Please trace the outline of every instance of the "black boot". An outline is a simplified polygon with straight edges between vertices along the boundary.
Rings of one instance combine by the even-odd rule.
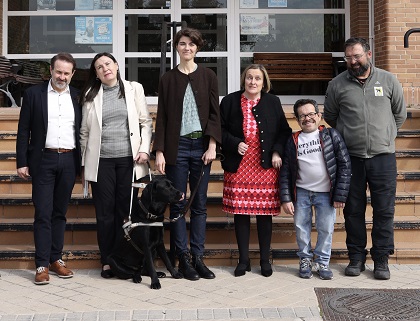
[[[204,263],[203,261],[203,257],[201,256],[192,255],[192,264],[193,266],[200,276],[201,277],[207,279],[213,279],[215,278],[215,274],[210,270],[208,268]]]
[[[247,263],[241,263],[241,260],[239,260],[238,264],[234,271],[234,276],[237,277],[242,276],[246,274],[246,271],[251,271],[251,269],[250,260],[248,259]]]
[[[374,277],[375,279],[386,280],[390,279],[390,271],[388,265],[388,255],[384,255],[384,256],[377,258],[379,259],[374,260]]]
[[[184,252],[186,253],[182,253],[179,257],[179,262],[178,269],[185,279],[192,280],[197,280],[201,277],[200,276],[191,264],[189,252]]]
[[[267,260],[260,260],[261,272],[262,275],[266,277],[267,277],[271,276],[273,272],[272,269],[270,262]]]

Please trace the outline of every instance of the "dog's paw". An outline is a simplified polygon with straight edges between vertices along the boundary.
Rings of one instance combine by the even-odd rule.
[[[152,282],[151,285],[151,289],[161,289],[161,285],[159,280],[156,281],[158,282]]]
[[[166,274],[163,272],[157,271],[156,274],[157,272],[157,277],[160,278],[166,278]]]
[[[140,274],[136,275],[134,275],[133,278],[133,282],[136,283],[141,283],[142,279],[142,278]]]
[[[171,274],[173,278],[177,279],[181,279],[183,278],[183,274],[177,271],[173,271],[175,272]]]

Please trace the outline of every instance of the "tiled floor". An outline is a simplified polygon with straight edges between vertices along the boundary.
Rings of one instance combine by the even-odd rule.
[[[102,279],[99,274],[99,270],[75,270],[76,276],[71,279],[60,279],[52,274],[50,285],[38,286],[33,284],[34,270],[2,270],[0,282],[0,320],[101,320],[262,320],[260,319],[321,321],[314,287],[395,288],[401,289],[420,288],[420,265],[391,265],[391,280],[379,281],[374,279],[371,265],[358,277],[345,277],[343,273],[345,264],[333,264],[334,279],[330,281],[320,280],[315,273],[312,279],[300,279],[297,275],[297,265],[276,265],[272,276],[268,278],[261,276],[257,266],[251,272],[240,278],[233,277],[233,267],[213,267],[217,279],[192,281],[167,278],[161,280],[162,290],[150,290],[150,278],[144,277],[141,284],[135,284],[129,280]]]

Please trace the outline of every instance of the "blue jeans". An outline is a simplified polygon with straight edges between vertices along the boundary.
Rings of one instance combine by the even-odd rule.
[[[335,208],[330,205],[330,192],[313,192],[297,187],[296,201],[295,206],[294,221],[296,233],[296,237],[299,250],[297,254],[300,259],[307,258],[311,259],[315,256],[314,262],[329,265],[331,253],[332,237],[336,215]],[[315,224],[318,235],[315,250],[311,254],[311,241],[312,219],[313,212],[312,207],[315,207]]]
[[[180,137],[176,165],[166,165],[166,175],[176,188],[185,194],[187,190],[187,184],[189,184],[190,191],[194,191],[200,178],[202,167],[204,173],[190,208],[190,244],[191,254],[199,256],[203,255],[204,251],[207,211],[206,205],[208,184],[210,175],[211,163],[203,167],[203,162],[201,158],[204,153],[203,138],[195,139]],[[171,238],[174,242],[176,254],[179,255],[188,251],[188,237],[185,217],[182,217],[175,222],[170,223]],[[170,206],[170,218],[176,218],[183,209],[188,201],[184,200],[183,202],[179,202]]]

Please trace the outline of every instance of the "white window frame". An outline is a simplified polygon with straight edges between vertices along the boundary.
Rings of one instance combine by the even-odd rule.
[[[107,10],[96,10],[76,11],[72,10],[64,11],[14,11],[8,12],[8,0],[3,0],[3,51],[2,55],[6,55],[10,59],[51,59],[52,54],[7,54],[8,50],[8,16],[67,16],[71,15],[84,16],[112,16],[113,24],[113,41],[111,54],[112,53],[120,64],[121,77],[125,78],[125,59],[143,57],[160,58],[161,52],[125,52],[125,16],[128,14],[171,14],[171,21],[181,21],[182,14],[226,14],[228,24],[227,39],[227,51],[209,52],[199,52],[197,57],[222,57],[227,59],[228,70],[226,70],[227,80],[227,92],[229,93],[240,89],[240,59],[237,57],[252,57],[253,52],[240,52],[240,47],[239,20],[240,14],[254,12],[272,14],[345,14],[345,32],[346,40],[350,35],[350,0],[345,0],[345,7],[342,9],[287,9],[283,8],[247,9],[242,9],[239,7],[240,1],[227,1],[227,8],[197,9],[181,9],[181,0],[171,0],[171,8],[167,9],[125,9],[125,1],[113,0],[113,9]],[[287,104],[293,103],[302,96],[284,96],[280,96],[282,103]],[[73,56],[77,59],[90,59],[94,57],[96,53],[74,53]],[[157,104],[157,97],[146,97],[148,104]],[[315,99],[322,104],[324,100],[324,96],[311,96],[309,98]],[[333,52],[333,57],[341,57],[343,52]],[[172,52],[167,52],[166,56],[170,59],[172,66]],[[232,32],[232,30],[237,30],[237,32]]]

